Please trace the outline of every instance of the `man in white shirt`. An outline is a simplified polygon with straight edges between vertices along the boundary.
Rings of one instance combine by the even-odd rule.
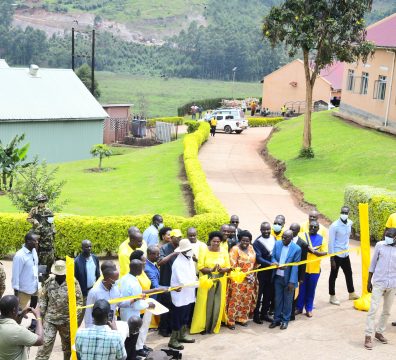
[[[187,229],[187,236],[189,241],[190,241],[192,248],[193,256],[193,260],[195,263],[196,272],[198,275],[198,266],[197,266],[199,255],[201,251],[205,251],[207,249],[207,245],[203,242],[197,239],[197,232],[196,228],[192,227],[191,227]]]
[[[19,251],[15,255],[13,259],[12,270],[12,286],[14,290],[14,294],[18,297],[20,306],[23,310],[27,306],[32,296],[38,296],[38,257],[36,249],[38,245],[39,235],[35,234],[32,232],[28,232],[25,236],[25,243]]]
[[[192,245],[188,239],[181,239],[178,247],[174,251],[179,254],[174,261],[172,265],[171,287],[176,287],[180,285],[190,285],[171,292],[172,306],[171,312],[172,312],[171,320],[172,334],[168,346],[175,349],[180,350],[185,349],[181,342],[188,343],[194,343],[195,340],[187,337],[187,326],[190,316],[192,305],[195,301],[195,290],[196,284],[194,284],[197,280],[195,267],[193,259]]]

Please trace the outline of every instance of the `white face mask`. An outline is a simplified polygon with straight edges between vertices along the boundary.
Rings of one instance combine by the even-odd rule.
[[[387,246],[388,245],[392,245],[394,243],[394,239],[390,237],[385,236],[384,239],[384,240]]]
[[[346,221],[348,218],[348,214],[341,214],[340,216],[341,220]]]
[[[51,224],[54,222],[54,217],[47,217],[47,222]]]

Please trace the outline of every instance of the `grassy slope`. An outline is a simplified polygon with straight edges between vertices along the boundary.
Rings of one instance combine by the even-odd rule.
[[[62,212],[83,215],[129,215],[151,213],[164,213],[174,215],[188,215],[188,210],[183,198],[178,177],[180,171],[179,158],[183,151],[182,141],[179,140],[171,143],[148,148],[121,150],[116,149],[117,152],[125,154],[105,159],[103,166],[116,168],[117,170],[103,173],[93,173],[85,172],[84,169],[96,167],[99,160],[93,159],[59,164],[58,178],[68,180],[63,191],[63,197],[69,200],[69,204],[64,208]],[[0,212],[17,211],[5,196],[0,196]]]
[[[159,77],[154,77],[136,76],[125,74],[118,74],[106,72],[97,72],[96,74],[102,93],[100,100],[101,103],[105,103],[116,102],[116,103],[129,102],[135,104],[135,110],[138,105],[139,95],[142,94],[148,102],[148,111],[151,116],[156,116],[177,115],[177,108],[187,102],[201,99],[221,97],[232,97],[232,82],[178,78],[172,78],[165,80]],[[235,82],[234,95],[236,97],[253,96],[260,97],[262,91],[260,83]]]
[[[285,162],[287,167],[286,174],[293,184],[304,192],[306,201],[317,205],[318,210],[331,219],[336,217],[343,202],[344,189],[346,185],[371,185],[396,190],[396,141],[395,137],[367,129],[360,128],[332,116],[330,112],[313,114],[313,146],[316,157],[311,160],[296,159],[301,145],[302,137],[303,121],[301,117],[281,123],[278,127],[281,131],[276,133],[268,144],[268,148],[271,155]]]

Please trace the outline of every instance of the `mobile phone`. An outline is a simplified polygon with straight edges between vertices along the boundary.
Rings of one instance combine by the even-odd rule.
[[[108,316],[108,321],[111,322],[113,321],[114,315],[114,310],[110,310]]]

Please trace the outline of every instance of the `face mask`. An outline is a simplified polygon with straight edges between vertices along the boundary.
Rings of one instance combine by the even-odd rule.
[[[273,226],[273,230],[278,233],[282,230],[282,226],[278,224],[274,224]]]
[[[385,236],[384,238],[384,242],[385,240],[386,245],[393,245],[394,241],[394,239],[390,237]]]
[[[54,217],[48,217],[47,220],[48,223],[52,224],[54,221]]]
[[[164,226],[164,224],[163,223],[159,223],[157,227],[158,229],[159,230],[163,228]]]
[[[346,221],[348,218],[348,214],[340,214],[340,216],[341,220]]]

